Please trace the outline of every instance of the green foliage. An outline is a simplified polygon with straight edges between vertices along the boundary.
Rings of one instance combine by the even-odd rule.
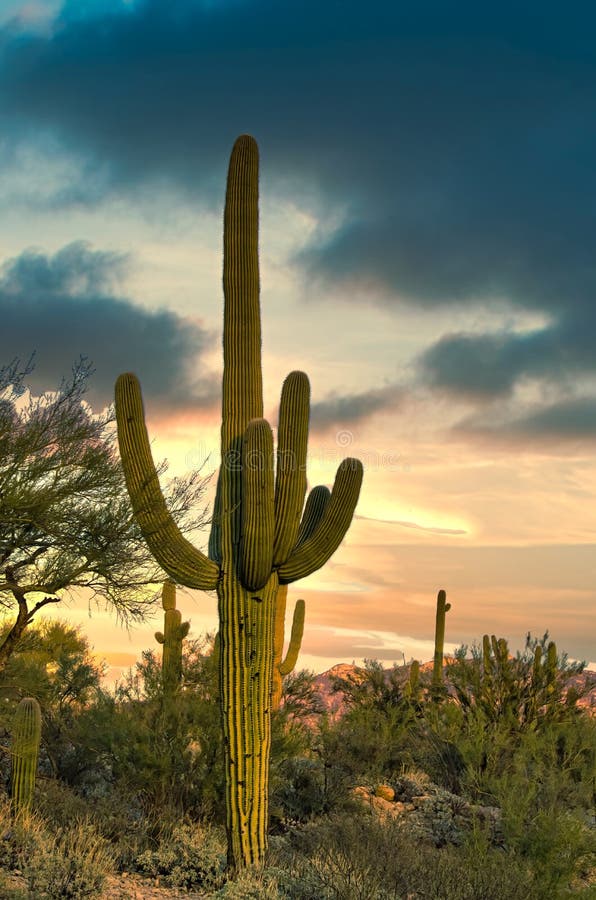
[[[89,822],[78,822],[57,835],[45,834],[34,847],[32,853],[28,853],[23,857],[21,869],[31,895],[40,900],[78,900],[82,898],[102,897],[105,878],[112,870],[112,854],[107,843]]]
[[[145,651],[135,670],[118,685],[115,697],[104,702],[102,710],[89,710],[87,731],[105,735],[94,743],[100,754],[109,761],[113,783],[128,794],[142,798],[143,808],[148,812],[167,809],[199,816],[214,815],[221,817],[223,808],[223,769],[217,691],[216,661],[212,655],[213,641],[208,637],[185,641],[182,659],[183,687],[177,694],[175,716],[171,716],[170,702],[164,702],[160,664],[154,651]],[[99,725],[97,714],[101,714],[103,725]]]
[[[226,859],[226,847],[223,835],[212,828],[206,828],[197,823],[180,822],[166,825],[162,830],[155,848],[147,850],[138,856],[136,863],[137,870],[143,874],[159,880],[168,886],[189,889],[215,889],[222,883]]]
[[[46,620],[33,624],[28,630],[0,676],[0,728],[8,732],[16,700],[25,693],[30,693],[39,700],[42,712],[42,771],[68,780],[82,782],[86,775],[90,778],[95,777],[95,756],[87,757],[82,750],[86,740],[80,729],[86,712],[93,700],[98,700],[102,692],[100,686],[103,667],[94,660],[88,640],[78,629],[60,621]]]
[[[423,692],[415,706],[401,696],[399,672],[385,673],[379,663],[372,663],[336,683],[346,698],[347,710],[341,718],[320,728],[319,748],[323,769],[323,791],[328,801],[333,791],[343,797],[351,786],[385,782],[397,789],[403,768],[414,766],[429,774],[435,784],[445,787],[465,803],[500,809],[499,836],[504,845],[499,851],[515,871],[517,865],[526,872],[536,897],[563,897],[569,885],[594,865],[595,837],[593,826],[596,760],[596,721],[577,706],[576,697],[566,699],[565,678],[581,670],[581,665],[569,666],[564,655],[559,657],[547,634],[539,642],[528,636],[524,650],[513,658],[504,641],[486,639],[484,654],[475,648],[470,661],[462,648],[448,668],[446,687],[452,690],[435,703],[432,691]],[[442,811],[433,805],[436,789],[404,821],[410,830],[423,812],[431,818],[421,832],[437,837]],[[469,823],[464,827],[461,853],[474,834]],[[472,881],[480,897],[486,887]],[[440,870],[451,855],[441,855]],[[464,874],[455,877],[463,891]],[[428,896],[453,896],[431,891]],[[345,862],[356,860],[356,854],[349,854]]]
[[[19,371],[18,363],[0,370],[0,603],[10,616],[11,628],[5,629],[0,647],[0,670],[6,663],[39,610],[64,599],[73,588],[88,588],[95,599],[108,601],[123,620],[140,621],[152,607],[156,588],[164,575],[149,552],[135,521],[116,449],[113,411],[96,416],[84,398],[92,368],[82,358],[57,390],[35,398],[30,390],[27,398],[27,379],[32,367]],[[197,472],[185,479],[175,479],[168,488],[171,512],[184,531],[198,527],[204,519],[204,512],[195,512],[205,484]]]

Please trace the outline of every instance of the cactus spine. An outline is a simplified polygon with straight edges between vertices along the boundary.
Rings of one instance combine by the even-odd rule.
[[[169,697],[173,696],[180,685],[182,674],[182,641],[187,636],[190,626],[190,622],[181,623],[181,613],[176,608],[176,588],[174,582],[170,580],[165,580],[162,591],[162,604],[164,611],[164,632],[155,632],[155,639],[163,646],[162,655],[162,681],[164,696]]]
[[[30,808],[34,791],[41,735],[41,713],[38,701],[34,698],[23,698],[17,708],[13,725],[12,744],[12,796],[13,806],[16,812],[24,811]]]
[[[445,616],[452,606],[446,602],[446,594],[445,590],[439,590],[437,598],[434,657],[432,683],[434,687],[441,686],[443,682],[444,637],[445,635]]]
[[[362,466],[358,460],[346,459],[340,464],[331,495],[326,488],[314,488],[304,509],[310,388],[306,374],[292,371],[282,387],[279,417],[276,477],[274,471],[272,430],[263,417],[258,250],[258,148],[253,138],[245,134],[236,140],[229,165],[224,216],[224,360],[220,472],[208,558],[191,545],[179,532],[166,507],[151,456],[139,383],[133,374],[121,375],[116,384],[116,410],[121,457],[133,508],[148,545],[164,570],[178,583],[205,590],[218,590],[220,703],[224,741],[228,859],[232,869],[262,863],[266,847],[274,632],[278,587],[286,585],[319,569],[337,549],[351,522],[362,479]]]

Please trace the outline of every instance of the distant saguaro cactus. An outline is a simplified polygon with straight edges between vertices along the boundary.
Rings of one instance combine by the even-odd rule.
[[[164,632],[155,632],[155,639],[163,646],[162,655],[162,682],[164,695],[171,696],[175,693],[180,684],[182,675],[182,641],[187,636],[190,626],[190,622],[181,623],[181,613],[176,608],[176,587],[173,581],[165,580],[162,591],[162,605],[164,609]]]
[[[203,590],[217,589],[219,618],[219,692],[224,744],[228,860],[232,869],[262,863],[266,847],[275,614],[278,589],[321,568],[339,546],[351,521],[361,486],[362,464],[351,458],[340,464],[331,494],[325,487],[315,488],[315,499],[304,507],[310,391],[307,375],[298,371],[290,373],[283,384],[278,423],[277,466],[274,466],[272,429],[263,417],[258,245],[258,149],[254,138],[243,134],[234,145],[229,165],[224,216],[224,361],[220,468],[208,558],[180,534],[163,500],[150,450],[139,383],[133,374],[120,375],[116,387],[116,409],[120,453],[136,519],[157,561],[177,583]]]
[[[419,699],[420,693],[420,665],[419,661],[414,659],[411,664],[408,679],[404,686],[404,696],[409,700],[415,702]]]
[[[443,682],[444,639],[445,635],[445,619],[446,613],[451,609],[451,604],[446,602],[446,594],[445,590],[439,590],[437,597],[434,657],[432,683],[434,687],[441,686]]]
[[[41,712],[39,702],[34,698],[28,697],[21,700],[17,708],[13,725],[12,738],[12,796],[13,808],[18,812],[30,808],[34,792],[41,735]]]

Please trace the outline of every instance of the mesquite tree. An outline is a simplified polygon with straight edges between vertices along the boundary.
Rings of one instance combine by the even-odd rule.
[[[116,448],[113,410],[96,415],[83,398],[92,369],[83,359],[73,367],[72,375],[55,391],[33,398],[25,385],[32,367],[19,368],[18,362],[0,369],[0,604],[12,624],[0,637],[0,673],[39,609],[60,602],[75,589],[87,589],[87,595],[111,605],[123,620],[139,621],[153,609],[157,589],[165,575],[149,551],[134,517]],[[173,480],[168,489],[171,512],[184,531],[200,526],[203,515],[198,509],[205,481],[196,471],[186,478]]]

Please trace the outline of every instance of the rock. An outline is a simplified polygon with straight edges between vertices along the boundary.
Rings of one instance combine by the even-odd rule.
[[[377,798],[381,798],[387,801],[395,801],[395,790],[390,786],[386,784],[379,784],[375,790],[375,795]]]

